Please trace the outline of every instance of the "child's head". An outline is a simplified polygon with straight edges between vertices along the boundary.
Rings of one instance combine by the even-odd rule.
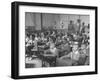
[[[72,51],[76,51],[78,48],[78,42],[74,42],[72,49]]]
[[[55,44],[53,42],[50,46],[51,49],[55,48]]]
[[[30,39],[32,39],[32,35],[30,35]]]
[[[81,46],[81,49],[85,49],[86,47],[85,43],[84,45],[83,43]]]

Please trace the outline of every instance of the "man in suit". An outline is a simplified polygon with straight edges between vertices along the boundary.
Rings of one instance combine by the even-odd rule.
[[[71,20],[68,26],[68,30],[69,34],[75,33],[75,30],[73,21]]]
[[[79,19],[77,19],[77,21],[75,25],[75,31],[76,33],[80,33],[81,24],[81,20]]]

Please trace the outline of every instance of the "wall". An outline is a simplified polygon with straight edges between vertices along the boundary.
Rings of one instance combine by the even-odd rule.
[[[35,23],[36,21],[36,28],[34,29],[39,30],[41,30],[41,14],[40,13],[36,13],[35,15],[36,19]]]
[[[13,0],[1,0],[0,5],[0,81],[14,81],[14,80],[10,78],[11,60],[11,7],[10,5],[12,1],[15,1]],[[45,78],[33,79],[19,80],[22,81],[100,81],[100,73],[98,75],[90,75],[74,76],[61,77]],[[98,6],[98,14],[100,14],[100,4],[100,0],[20,0],[22,1],[39,2],[46,3],[50,3],[65,4],[80,5],[94,6]],[[98,34],[100,35],[100,31],[99,33],[100,27],[100,15],[98,17]],[[98,50],[98,59],[99,57],[98,62],[99,62],[98,65],[98,69],[99,67],[100,69],[100,56],[100,50]],[[100,48],[100,41],[98,44],[98,48]],[[99,42],[100,40],[100,36],[97,36],[99,37],[98,40]],[[99,73],[100,71],[99,69]]]
[[[36,25],[35,21],[36,17],[35,19],[35,14],[26,12],[25,15],[25,25],[26,27],[31,26],[35,26]]]
[[[43,13],[42,15],[43,19],[42,22],[43,20],[43,27],[47,27],[45,28],[52,27],[53,26],[54,18],[53,14],[47,14]]]
[[[91,22],[89,22],[90,20],[89,21],[89,16],[83,15],[79,15],[65,14],[59,14],[45,13],[40,14],[42,13],[32,13],[28,12],[27,14],[26,12],[25,19],[25,23],[26,21],[25,25],[27,29],[28,28],[33,27],[33,29],[41,30],[42,25],[44,27],[42,28],[47,28],[56,27],[58,29],[62,29],[62,25],[63,25],[63,29],[68,29],[68,25],[71,19],[74,23],[74,25],[77,21],[77,19],[81,19],[81,22],[84,22],[86,26],[87,25]]]
[[[39,13],[34,13],[26,12],[25,15],[25,25],[26,29],[29,28],[27,29],[32,29],[41,30],[41,14]]]

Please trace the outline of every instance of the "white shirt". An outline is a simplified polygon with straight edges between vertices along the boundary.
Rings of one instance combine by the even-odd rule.
[[[32,45],[33,41],[31,40],[29,40],[26,45],[27,48],[29,46]]]
[[[73,52],[71,52],[71,59],[74,60],[78,61],[80,56],[78,49],[77,51]]]

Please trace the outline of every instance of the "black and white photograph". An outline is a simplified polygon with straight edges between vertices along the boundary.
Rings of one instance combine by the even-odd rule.
[[[25,12],[25,68],[33,68],[48,67],[52,67],[77,66],[87,66],[89,65],[90,51],[89,53],[90,45],[90,37],[89,33],[90,29],[90,17],[89,15],[71,14],[62,14],[44,13],[39,13]]]

